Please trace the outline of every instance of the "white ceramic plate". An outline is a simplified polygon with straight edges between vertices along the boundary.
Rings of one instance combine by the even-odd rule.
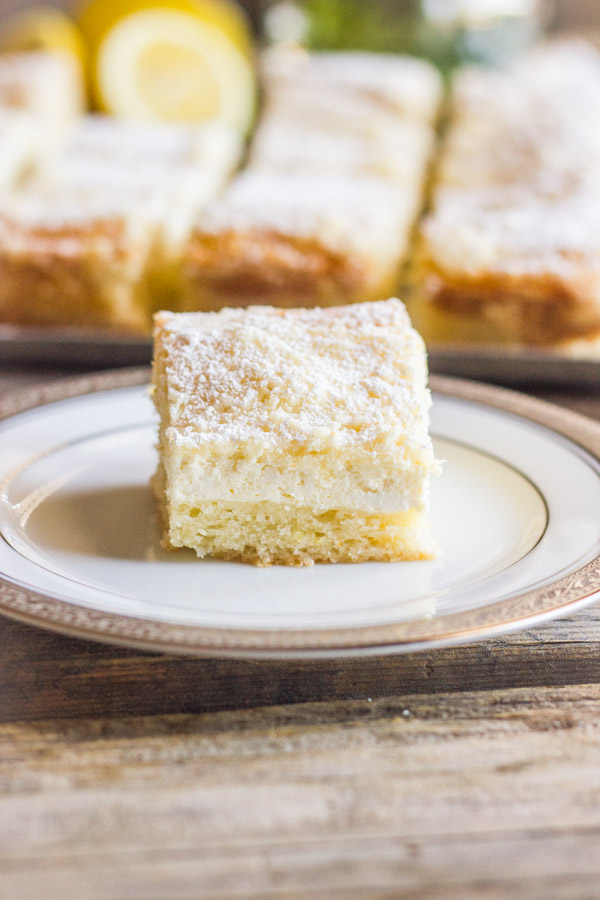
[[[64,382],[40,395],[39,388],[14,398],[0,427],[0,610],[68,633],[177,652],[265,656],[388,652],[476,639],[540,621],[592,600],[600,588],[600,426],[585,419],[499,389],[444,379],[435,380],[432,428],[437,456],[446,460],[443,475],[432,484],[432,523],[442,554],[436,561],[260,569],[240,564],[197,560],[192,552],[162,552],[148,480],[156,464],[156,421],[145,384],[147,372],[137,370]]]

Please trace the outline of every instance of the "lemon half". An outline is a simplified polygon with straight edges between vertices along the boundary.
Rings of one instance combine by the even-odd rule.
[[[254,115],[256,88],[251,31],[243,10],[231,0],[88,0],[79,12],[78,23],[92,52],[94,91],[97,104],[103,110],[121,117],[151,120],[199,121],[215,117],[230,124],[244,134],[249,130]]]
[[[217,117],[245,134],[251,125],[255,102],[255,85],[253,69],[247,57],[215,26],[182,12],[168,9],[152,8],[128,15],[110,29],[98,48],[96,62],[96,87],[101,107],[114,115],[144,120],[200,121]]]

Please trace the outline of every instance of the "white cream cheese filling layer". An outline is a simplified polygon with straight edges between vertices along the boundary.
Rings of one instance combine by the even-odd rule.
[[[404,468],[381,459],[329,459],[310,456],[286,456],[261,460],[255,456],[218,457],[195,453],[182,453],[166,454],[165,461],[170,508],[176,509],[182,505],[193,506],[209,501],[281,503],[288,506],[309,507],[318,510],[349,509],[375,513],[394,513],[422,507],[426,503],[431,463]]]

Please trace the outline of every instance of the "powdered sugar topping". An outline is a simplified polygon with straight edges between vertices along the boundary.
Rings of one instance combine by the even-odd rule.
[[[280,310],[270,307],[255,307],[202,314],[159,314],[158,352],[166,354],[171,425],[168,436],[181,447],[220,446],[242,441],[268,446],[292,442],[317,452],[356,443],[373,448],[393,444],[408,454],[419,454],[429,447],[427,433],[429,398],[425,385],[426,369],[423,342],[411,327],[403,303],[393,300],[330,309]]]
[[[295,81],[328,89],[341,88],[389,105],[399,112],[430,122],[435,117],[441,95],[441,80],[435,68],[427,62],[415,58],[384,54],[341,52],[307,54],[304,50],[278,47],[263,53],[262,67],[268,90],[275,91],[281,86]]]
[[[576,275],[583,265],[600,270],[600,109],[597,99],[600,88],[600,54],[583,44],[567,42],[535,51],[507,73],[470,70],[460,75],[455,84],[455,111],[434,196],[434,211],[423,227],[429,254],[442,266],[473,275],[483,270],[514,275],[551,274],[566,278]]]
[[[348,250],[367,250],[379,254],[396,253],[418,200],[415,190],[411,185],[405,191],[383,179],[365,176],[339,176],[328,173],[267,173],[248,171],[236,178],[222,197],[208,208],[198,221],[198,232],[217,234],[226,231],[272,230],[284,235],[314,238],[335,249]]]

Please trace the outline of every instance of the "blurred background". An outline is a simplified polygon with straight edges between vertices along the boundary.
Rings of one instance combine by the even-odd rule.
[[[568,28],[574,26],[600,26],[600,3],[596,0],[553,0],[547,5],[551,6],[551,27]],[[0,14],[5,17],[18,11],[39,5],[39,0],[0,0]],[[265,7],[269,5],[265,0],[241,0],[241,4],[245,7],[254,21],[258,23]],[[390,8],[403,5],[395,0],[365,0],[360,0],[363,6],[379,5]],[[72,0],[53,0],[52,5],[69,11],[73,6]],[[452,6],[454,0],[438,0],[438,6]],[[342,4],[347,0],[341,0]],[[483,5],[490,5],[484,2]]]
[[[330,174],[340,169],[340,135],[349,161],[347,171],[397,177],[397,158],[415,167],[402,175],[403,204],[394,205],[393,215],[403,238],[391,241],[397,255],[378,296],[387,296],[400,274],[409,293],[417,259],[410,232],[426,203],[427,165],[435,142],[432,124],[440,108],[442,82],[434,70],[413,60],[399,63],[416,97],[434,96],[429,113],[410,111],[409,120],[394,121],[394,153],[388,154],[388,133],[371,101],[380,89],[366,83],[366,119],[357,130],[355,76],[358,63],[353,58],[344,69],[349,95],[335,92],[321,109],[322,82],[314,90],[302,63],[311,57],[304,50],[357,50],[414,55],[435,63],[445,77],[465,62],[507,68],[526,49],[551,32],[577,33],[593,39],[600,32],[600,0],[0,0],[0,55],[6,50],[4,100],[8,108],[38,109],[40,120],[52,117],[51,138],[57,150],[47,153],[36,136],[24,151],[6,141],[8,182],[18,185],[9,198],[20,217],[26,203],[73,203],[80,215],[83,196],[101,205],[109,194],[117,206],[127,196],[149,203],[165,237],[159,254],[132,276],[120,270],[119,292],[111,292],[112,277],[103,270],[93,279],[101,294],[95,303],[79,273],[65,281],[47,274],[46,256],[34,260],[35,289],[18,287],[14,302],[8,288],[0,321],[32,325],[86,325],[126,328],[147,337],[153,308],[202,308],[210,291],[206,270],[197,275],[201,299],[185,300],[196,218],[230,181],[235,190],[237,173],[313,172]],[[580,184],[589,157],[596,157],[600,122],[588,126],[587,110],[597,106],[598,53],[583,42],[566,42],[567,49],[542,74],[542,101],[534,91],[515,130],[510,116],[493,147],[501,145],[515,162],[508,167],[520,198],[528,198],[530,179],[519,182],[517,171],[536,116],[541,137],[529,153],[551,184]],[[181,123],[223,125],[222,131],[204,131],[203,147],[172,155],[189,137]],[[388,66],[399,61],[375,61],[386,90],[396,91]],[[327,132],[332,115],[343,118],[337,137]],[[82,298],[60,314],[61,307],[77,288]],[[263,287],[249,288],[246,280],[243,288],[259,303]],[[299,99],[292,125],[286,116],[297,94]],[[122,313],[121,294],[129,299],[130,317]],[[20,119],[18,128],[35,131],[33,121]],[[152,125],[148,132],[129,128],[132,122]],[[511,97],[521,98],[525,82],[518,82]],[[310,129],[292,131],[313,116]],[[109,117],[81,116],[86,111],[107,113]],[[553,67],[560,70],[554,82],[547,76]],[[174,209],[178,220],[173,230],[170,217]],[[266,203],[260,178],[260,204]],[[28,55],[30,49],[54,52]],[[484,120],[486,100],[477,115]],[[219,295],[217,309],[229,298]],[[177,127],[159,132],[166,122]],[[516,130],[512,144],[504,136]],[[579,335],[582,325],[568,324]],[[308,148],[297,157],[296,145]]]
[[[552,23],[554,27],[565,27],[585,25],[600,25],[600,5],[598,0],[552,0]],[[20,10],[39,5],[39,0],[0,0],[0,13],[5,16]],[[254,20],[258,22],[262,9],[265,5],[264,0],[242,0],[242,5],[247,9]],[[67,10],[73,6],[71,0],[56,0],[51,4]],[[394,0],[384,0],[380,5],[391,7],[395,6]],[[439,5],[452,5],[453,0],[439,0]],[[362,0],[362,6],[373,5],[373,0]]]
[[[507,63],[543,35],[556,30],[582,32],[592,38],[600,26],[599,0],[49,0],[0,0],[0,50],[66,50],[81,63],[92,108],[125,117],[148,118],[142,107],[151,96],[152,117],[191,120],[207,119],[211,110],[198,107],[215,93],[210,83],[227,84],[232,103],[241,108],[235,124],[246,134],[252,123],[253,63],[256,44],[299,44],[313,50],[362,50],[410,54],[431,60],[446,74],[459,64],[472,61],[495,66]],[[122,99],[128,91],[140,96]]]
[[[409,54],[429,59],[445,74],[461,63],[472,62],[503,66],[546,33],[557,31],[585,32],[591,38],[600,27],[600,2],[596,0],[49,0],[0,0],[0,50],[65,50],[80,63],[91,107],[121,117],[198,121],[215,114],[213,98],[227,96],[238,114],[228,116],[241,132],[248,135],[253,121],[256,45],[299,44],[311,50],[362,50]]]
[[[596,0],[549,0],[546,4],[548,27],[566,29],[584,27],[600,27],[600,3]],[[318,0],[314,2],[308,1],[307,6],[315,8],[337,7],[345,5],[359,5],[364,8],[379,7],[389,11],[395,11],[400,8],[410,6],[412,3],[401,0],[336,0]],[[273,5],[269,0],[238,0],[248,13],[255,26],[259,28],[266,10]],[[0,0],[0,16],[6,17],[20,11],[40,5],[40,0]],[[75,4],[72,0],[52,0],[51,4],[70,12]],[[441,9],[455,6],[455,0],[440,0],[427,4],[426,0],[424,5],[435,6]],[[488,0],[482,0],[479,4],[482,8],[498,7],[503,5],[501,0],[495,3]],[[506,2],[506,7],[525,4]]]

